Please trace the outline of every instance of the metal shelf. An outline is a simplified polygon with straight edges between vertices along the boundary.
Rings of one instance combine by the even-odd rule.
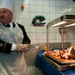
[[[64,27],[68,27],[68,25],[75,23],[75,15],[63,15],[57,18],[58,18],[48,23],[46,28],[46,31],[47,33],[46,34],[47,34],[47,47],[49,52],[49,48],[51,49],[50,44],[49,44],[49,34],[48,34],[49,27],[61,27],[62,30],[62,39],[61,40],[62,40],[62,48],[63,48],[64,38],[63,37],[64,34],[63,34],[63,29]],[[62,22],[62,23],[59,23],[59,22]],[[59,24],[58,24],[59,23]]]

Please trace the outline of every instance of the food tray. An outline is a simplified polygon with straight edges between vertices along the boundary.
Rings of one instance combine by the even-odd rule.
[[[60,63],[61,64],[75,64],[75,60],[73,59],[61,59],[60,57],[49,54],[45,54],[46,56]]]
[[[73,68],[66,64],[65,65],[63,64],[59,64],[55,62],[46,56],[44,55],[42,55],[43,58],[47,60],[47,62],[48,62],[55,68],[59,71],[70,70],[68,69],[73,69]]]

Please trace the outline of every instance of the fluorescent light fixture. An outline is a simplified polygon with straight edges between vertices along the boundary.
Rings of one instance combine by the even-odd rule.
[[[75,26],[75,23],[71,23],[73,24],[66,25],[65,27]]]
[[[61,25],[66,23],[66,21],[61,21],[63,22],[59,22],[53,25],[52,26],[52,27],[57,26],[61,26]]]

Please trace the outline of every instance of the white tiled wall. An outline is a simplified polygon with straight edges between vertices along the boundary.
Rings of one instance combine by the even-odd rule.
[[[41,43],[46,42],[46,25],[51,21],[64,14],[75,14],[75,2],[72,1],[74,0],[14,0],[14,19],[15,21],[24,25],[29,37],[30,37],[32,43]],[[36,15],[40,15],[45,16],[46,20],[45,21],[46,23],[44,27],[35,27],[30,24],[32,24],[32,20]],[[50,30],[50,39],[49,37],[50,42],[56,42],[54,41],[58,42],[61,42],[61,36],[59,32],[58,33],[58,28],[49,28]],[[72,40],[75,40],[74,39],[74,37],[71,37],[71,40],[70,38],[68,33],[71,32],[71,28],[69,31],[64,34],[65,40],[66,42],[70,41],[70,42],[72,41],[72,44],[74,44]],[[24,5],[25,9],[23,10],[20,9],[21,4],[22,5]],[[74,33],[69,34],[74,36]],[[59,40],[58,38],[59,36]]]

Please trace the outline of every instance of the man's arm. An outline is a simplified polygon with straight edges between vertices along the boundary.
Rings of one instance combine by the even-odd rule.
[[[12,44],[4,42],[5,41],[0,40],[0,52],[4,53],[8,53],[8,55],[11,51]]]

